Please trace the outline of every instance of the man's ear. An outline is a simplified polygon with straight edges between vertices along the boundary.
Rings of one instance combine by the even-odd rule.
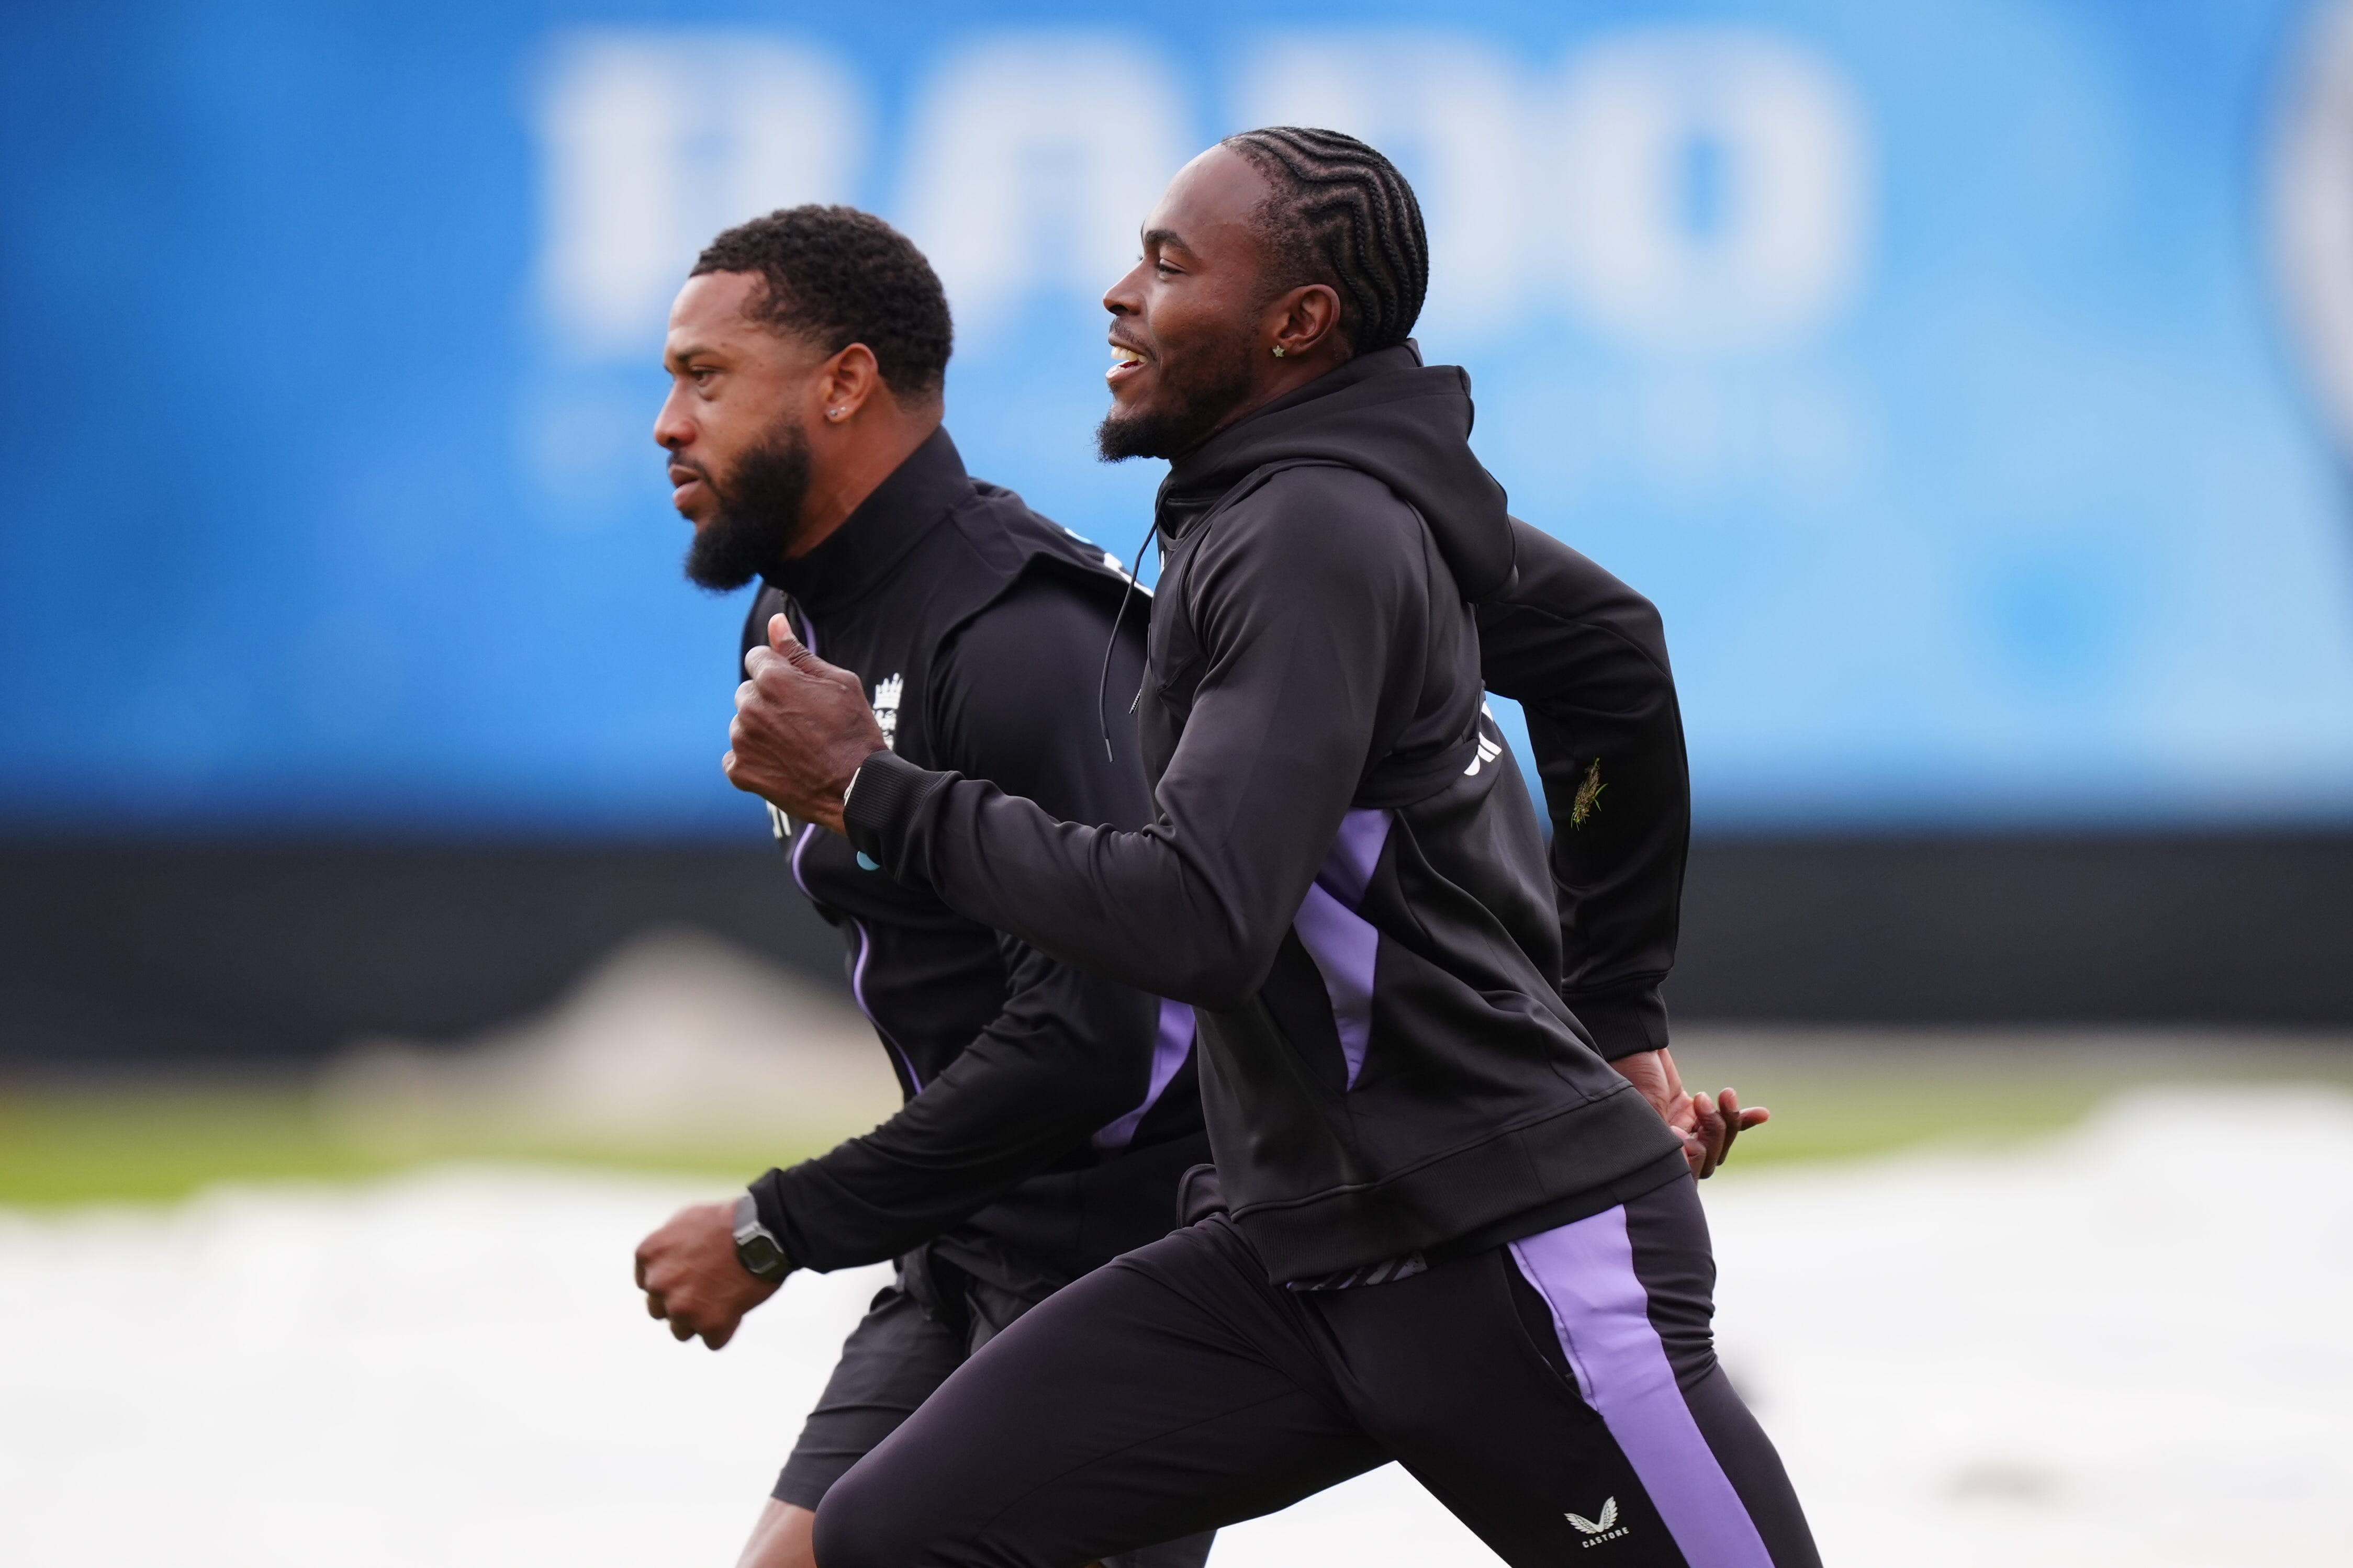
[[[887,400],[892,396],[871,350],[863,343],[853,342],[831,357],[820,369],[818,384],[822,393],[822,416],[828,424],[844,424],[854,418],[862,408],[878,396]]]
[[[1296,288],[1279,297],[1271,308],[1276,318],[1274,345],[1281,357],[1299,358],[1324,348],[1345,360],[1350,353],[1341,328],[1341,304],[1335,289],[1325,284],[1316,283]]]

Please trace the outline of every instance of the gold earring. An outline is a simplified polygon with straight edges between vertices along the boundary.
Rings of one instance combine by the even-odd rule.
[[[1286,349],[1279,342],[1272,346],[1273,356],[1279,358],[1285,357]]]

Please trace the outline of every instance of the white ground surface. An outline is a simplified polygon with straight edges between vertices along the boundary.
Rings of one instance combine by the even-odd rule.
[[[45,1568],[163,1563],[181,1568],[727,1564],[874,1274],[797,1279],[720,1355],[677,1345],[639,1314],[627,1264],[635,1239],[693,1191],[640,1180],[515,1169],[438,1169],[369,1188],[222,1191],[174,1208],[0,1215],[0,1563]],[[1783,1449],[1833,1565],[2353,1564],[2344,1505],[2353,1497],[2353,1099],[2323,1091],[2174,1090],[2123,1100],[2064,1140],[2008,1153],[1947,1153],[1732,1176],[1707,1189],[1722,1266],[1720,1331],[1727,1362]],[[1393,1468],[1226,1535],[1214,1560],[1222,1568],[1493,1563],[1493,1559]]]

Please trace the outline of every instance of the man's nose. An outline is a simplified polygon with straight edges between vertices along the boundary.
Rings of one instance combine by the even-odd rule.
[[[1120,278],[1105,293],[1102,300],[1103,307],[1115,318],[1138,313],[1140,300],[1136,287],[1137,276],[1141,269],[1140,262],[1137,267]]]

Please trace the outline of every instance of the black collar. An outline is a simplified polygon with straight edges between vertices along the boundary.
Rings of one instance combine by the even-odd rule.
[[[818,546],[766,574],[767,581],[792,597],[814,616],[852,604],[877,587],[909,550],[955,506],[974,495],[973,484],[944,426],[936,429]]]
[[[1257,409],[1173,461],[1155,500],[1159,533],[1167,541],[1179,537],[1220,500],[1242,475],[1232,468],[1231,455],[1256,438],[1261,420],[1351,387],[1374,377],[1422,364],[1419,344],[1410,338],[1399,345],[1354,356],[1325,374]]]

